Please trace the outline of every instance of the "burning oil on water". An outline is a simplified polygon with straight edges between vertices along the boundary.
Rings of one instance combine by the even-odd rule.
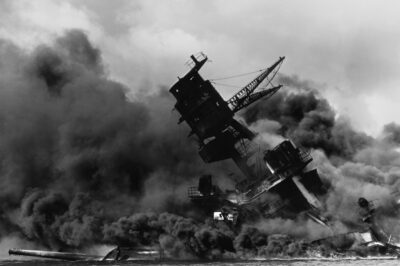
[[[100,255],[97,246],[102,245],[139,250],[144,247],[160,250],[165,258],[190,260],[205,259],[236,259],[308,257],[333,257],[383,255],[397,255],[399,230],[399,156],[398,152],[400,125],[388,124],[379,138],[374,138],[354,129],[345,118],[336,116],[334,109],[311,82],[277,72],[284,59],[280,58],[226,102],[211,82],[202,78],[198,72],[208,58],[192,56],[193,66],[172,88],[162,86],[156,94],[139,93],[134,99],[128,99],[124,85],[109,78],[99,50],[90,43],[83,32],[71,29],[52,44],[44,44],[30,53],[3,39],[0,43],[0,102],[0,145],[2,214],[0,220],[1,247],[11,248],[8,243],[18,243],[15,248]],[[122,258],[116,250],[115,257]]]

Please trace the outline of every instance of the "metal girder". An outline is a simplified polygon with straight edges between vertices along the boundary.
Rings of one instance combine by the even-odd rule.
[[[285,57],[280,57],[278,61],[277,61],[249,83],[237,93],[227,101],[228,104],[231,108],[233,110],[237,109],[237,105],[239,105],[241,101],[245,100],[245,98],[249,97],[254,91],[269,74],[274,71],[274,70],[277,66],[281,64]]]
[[[282,86],[283,85],[278,85],[278,86],[267,89],[259,92],[253,93],[246,97],[239,100],[232,110],[234,112],[236,112],[248,106],[258,100],[262,98],[269,98],[275,94]]]

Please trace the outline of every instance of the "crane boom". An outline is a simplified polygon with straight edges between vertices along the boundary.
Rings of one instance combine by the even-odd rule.
[[[254,93],[250,94],[248,97],[242,98],[234,108],[234,109],[231,111],[236,112],[248,106],[258,100],[265,97],[268,98],[272,97],[282,86],[283,85],[279,85],[268,89],[264,90]]]
[[[251,95],[254,91],[261,83],[277,66],[281,64],[285,57],[280,57],[278,61],[277,61],[249,83],[232,97],[227,101],[228,104],[232,110],[236,110],[238,105],[244,100]]]

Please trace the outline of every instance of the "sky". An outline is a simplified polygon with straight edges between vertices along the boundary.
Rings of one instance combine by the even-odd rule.
[[[185,64],[191,54],[203,51],[212,60],[202,70],[202,75],[209,79],[222,77],[257,70],[269,66],[281,56],[287,56],[281,70],[284,75],[297,76],[300,80],[309,81],[327,98],[340,115],[348,118],[356,129],[377,136],[384,125],[393,121],[400,123],[397,104],[400,100],[400,30],[399,1],[345,0],[336,1],[264,0],[116,0],[38,0],[34,1],[20,0],[0,0],[0,38],[10,40],[28,52],[43,43],[49,43],[67,29],[82,29],[89,37],[93,44],[101,50],[104,63],[110,77],[127,85],[133,98],[139,92],[153,93],[161,87],[169,87],[189,70]],[[239,89],[215,85],[226,100]],[[228,81],[238,87],[246,85],[246,79]]]

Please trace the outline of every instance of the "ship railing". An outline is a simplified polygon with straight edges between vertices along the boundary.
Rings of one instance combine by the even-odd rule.
[[[197,187],[189,187],[188,190],[188,197],[191,198],[203,197],[203,194],[199,191]]]
[[[274,179],[274,181],[268,180],[268,179],[263,181],[258,187],[246,193],[247,200],[244,202],[247,203],[251,202],[255,200],[259,197],[265,192],[270,190],[270,189],[278,184],[284,180],[286,178],[276,178],[278,179]]]
[[[207,58],[207,57],[203,52],[199,52],[194,55],[192,56],[194,56],[196,60],[201,61]],[[197,64],[191,59],[189,60],[184,64],[186,65],[191,68],[192,68]]]

